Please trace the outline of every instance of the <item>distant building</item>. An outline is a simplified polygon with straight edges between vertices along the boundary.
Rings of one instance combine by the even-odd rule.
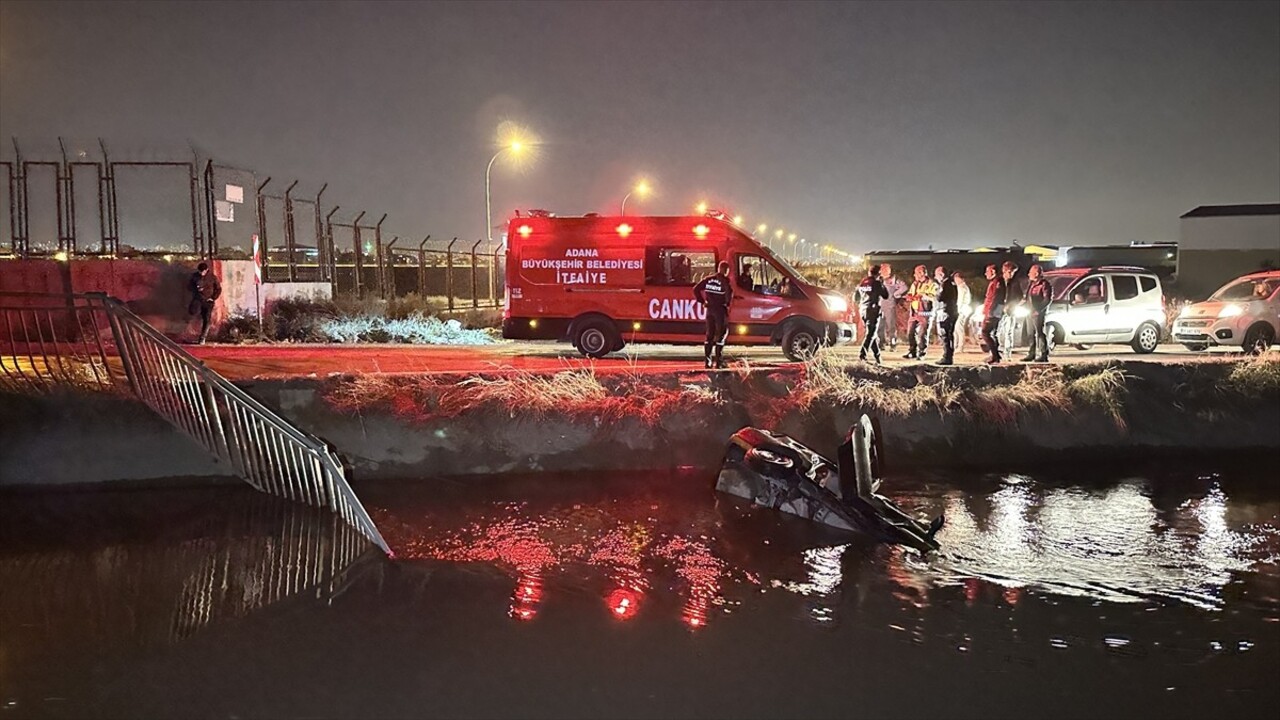
[[[1177,294],[1184,297],[1203,299],[1229,280],[1246,273],[1263,269],[1280,268],[1280,204],[1254,204],[1250,205],[1200,206],[1181,216],[1178,256]]]
[[[1176,273],[1178,247],[1176,243],[1142,243],[1132,242],[1126,245],[1082,246],[1064,246],[1057,248],[1058,252],[1053,264],[1057,268],[1085,268],[1105,266],[1125,266],[1140,267],[1151,271],[1162,278],[1168,278]]]

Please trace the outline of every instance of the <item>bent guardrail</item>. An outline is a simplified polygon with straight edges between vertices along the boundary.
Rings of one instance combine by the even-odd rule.
[[[331,509],[390,556],[391,550],[349,485],[346,468],[331,445],[303,431],[206,366],[112,297],[99,294],[55,296],[17,293],[0,293],[4,335],[0,342],[0,380],[39,389],[68,384],[86,384],[107,388],[125,388],[204,448],[260,492]]]

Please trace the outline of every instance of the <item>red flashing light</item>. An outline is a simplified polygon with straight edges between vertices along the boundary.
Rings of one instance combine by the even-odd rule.
[[[522,225],[517,229],[517,233],[523,238],[528,238],[532,232],[532,227],[528,225]]]
[[[629,236],[633,229],[631,225],[624,223],[618,225],[616,229],[617,233],[620,237],[625,238]]]
[[[693,233],[699,238],[705,238],[708,234],[710,230],[708,226],[704,224],[697,224],[693,229]]]

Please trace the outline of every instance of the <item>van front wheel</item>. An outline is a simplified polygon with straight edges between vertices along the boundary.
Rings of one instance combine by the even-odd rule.
[[[801,362],[811,359],[816,353],[819,346],[819,340],[817,334],[807,326],[801,325],[794,325],[784,333],[782,340],[782,349],[786,357],[793,362]]]
[[[602,319],[592,319],[584,322],[577,328],[573,340],[573,345],[583,355],[593,358],[601,358],[614,350],[619,344],[619,340],[616,336],[616,330],[608,323]]]

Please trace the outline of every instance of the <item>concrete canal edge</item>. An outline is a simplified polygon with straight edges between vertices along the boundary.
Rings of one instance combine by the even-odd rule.
[[[894,468],[1027,466],[1065,461],[1087,463],[1157,454],[1206,456],[1280,450],[1280,361],[1161,363],[1136,361],[1089,366],[935,368],[921,365],[884,369],[842,366],[609,376],[571,370],[556,376],[521,374],[475,378],[430,376],[359,376],[247,381],[238,384],[304,429],[333,443],[352,466],[355,479],[422,480],[436,477],[541,472],[718,467],[728,436],[747,424],[782,431],[822,452],[830,453],[862,411],[881,418],[887,454]],[[0,486],[33,486],[152,481],[182,477],[196,483],[226,481],[226,470],[141,404],[124,396],[64,390],[40,396],[0,392]]]

